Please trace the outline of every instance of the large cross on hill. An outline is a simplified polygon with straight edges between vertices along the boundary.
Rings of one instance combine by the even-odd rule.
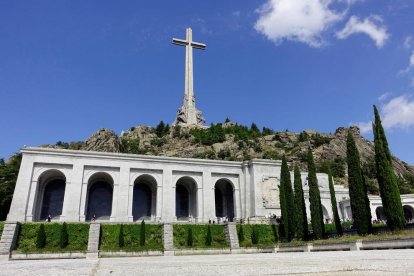
[[[195,104],[195,100],[193,82],[193,48],[205,50],[206,45],[202,43],[192,41],[192,29],[187,27],[186,32],[186,40],[181,39],[173,38],[172,43],[176,45],[184,46],[186,47],[185,70],[185,87],[183,103],[182,107],[177,111],[177,117],[173,124],[174,125],[180,125],[185,126],[196,125],[203,126],[205,121],[201,114],[201,112],[196,109]]]

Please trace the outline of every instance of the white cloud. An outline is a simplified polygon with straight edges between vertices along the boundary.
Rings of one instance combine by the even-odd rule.
[[[324,41],[321,35],[325,31],[336,22],[342,19],[343,15],[329,8],[333,0],[267,0],[269,1],[256,11],[260,14],[260,18],[256,21],[255,26],[256,31],[263,34],[270,40],[276,43],[280,43],[284,40],[289,40],[302,42],[314,47],[319,47],[323,45]]]
[[[403,44],[404,48],[406,49],[410,49],[412,45],[413,41],[413,37],[412,36],[409,36],[405,37]]]
[[[372,131],[372,122],[370,121],[368,122],[364,122],[352,123],[349,125],[354,126],[358,126],[360,130],[361,133],[364,134],[368,133]]]
[[[414,67],[414,50],[411,55],[410,60],[409,66],[412,67]]]
[[[378,97],[378,100],[382,102],[383,101],[387,99],[387,97],[388,99],[390,95],[391,97],[391,93],[387,92],[383,94]]]
[[[382,107],[381,111],[383,117],[382,121],[385,128],[407,128],[414,125],[414,100],[410,99],[407,95],[403,95],[390,100],[389,102]]]
[[[345,27],[340,31],[336,33],[337,37],[340,39],[345,39],[349,36],[353,34],[359,33],[363,33],[369,36],[375,43],[378,48],[382,48],[389,36],[390,36],[387,31],[386,26],[382,25],[382,21],[381,17],[377,16],[371,16],[366,18],[362,20],[355,16],[351,16]]]

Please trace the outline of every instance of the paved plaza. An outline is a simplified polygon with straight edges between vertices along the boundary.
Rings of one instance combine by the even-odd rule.
[[[312,274],[317,275],[414,275],[414,250],[383,250],[382,251],[328,252],[261,254],[220,255],[200,256],[192,256],[123,258],[102,258],[98,260],[52,260],[18,261],[0,262],[0,275],[125,275],[248,275],[283,275],[287,274],[304,275]]]

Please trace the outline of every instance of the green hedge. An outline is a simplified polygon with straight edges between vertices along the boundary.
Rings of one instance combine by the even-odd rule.
[[[243,227],[244,239],[244,240],[240,242],[240,246],[243,247],[263,247],[272,246],[278,243],[278,238],[277,233],[275,234],[272,228],[272,225],[268,225],[258,224],[254,225],[248,224],[239,224],[237,225],[237,229],[238,235],[240,232],[240,227]],[[253,227],[256,227],[259,237],[259,241],[257,245],[253,244],[252,239]],[[279,232],[278,231],[278,227],[279,226],[275,225],[276,232]]]
[[[85,252],[87,249],[89,229],[89,224],[72,223],[67,224],[68,236],[68,246],[64,248],[59,248],[59,243],[62,224],[58,223],[43,223],[46,235],[46,243],[45,248],[36,248],[37,231],[42,223],[25,223],[21,224],[16,246],[16,250],[23,253],[48,252],[69,252],[78,251]]]
[[[179,224],[173,225],[174,245],[177,248],[223,248],[230,247],[226,239],[224,225],[210,225],[211,228],[212,240],[211,246],[206,245],[206,242],[208,225],[197,225],[185,224],[181,225]],[[189,228],[191,228],[193,236],[193,245],[188,247],[187,243],[187,239]]]
[[[4,222],[0,222],[0,237],[1,237],[4,226]]]
[[[119,236],[120,228],[121,224],[110,225],[101,225],[101,233],[100,250],[107,251],[121,251],[135,252],[139,251],[162,250],[164,249],[163,244],[163,236],[162,226],[158,225],[146,224],[145,226],[146,242],[144,246],[140,246],[140,236],[141,224],[123,224],[123,233],[124,245],[121,249],[119,246]]]

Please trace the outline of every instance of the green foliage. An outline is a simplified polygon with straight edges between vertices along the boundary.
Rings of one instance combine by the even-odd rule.
[[[352,212],[353,221],[358,233],[363,235],[368,234],[372,232],[371,215],[369,204],[369,201],[367,193],[367,188],[365,183],[365,179],[362,172],[360,164],[360,156],[352,134],[349,130],[347,137],[347,151],[348,173],[349,193]]]
[[[188,228],[187,231],[187,245],[188,247],[192,247],[193,245],[193,237],[192,228]]]
[[[150,144],[153,146],[159,147],[163,146],[167,142],[166,138],[162,137],[164,138],[156,138],[151,140]]]
[[[319,172],[328,174],[329,169],[330,169],[333,177],[341,177],[341,178],[345,176],[345,159],[341,157],[336,157],[333,161],[327,160],[322,160],[319,165],[317,169],[318,173]]]
[[[257,225],[253,225],[252,230],[251,238],[252,242],[254,245],[258,245],[260,240],[260,233],[258,229]]]
[[[226,239],[224,225],[220,225],[216,224],[212,225],[208,225],[196,224],[197,225],[189,224],[176,224],[173,226],[174,240],[174,247],[179,248],[225,248],[229,246]],[[192,246],[189,246],[187,241],[189,229],[191,229],[192,235]],[[211,234],[211,245],[207,245],[208,228],[210,228]]]
[[[45,247],[46,243],[46,236],[43,223],[41,224],[38,229],[37,234],[36,244],[36,248],[41,249]]]
[[[281,160],[281,156],[276,153],[276,151],[268,151],[264,152],[264,153],[262,158],[264,159],[277,160]]]
[[[0,165],[0,221],[5,220],[9,211],[14,191],[15,185],[20,167],[22,156],[21,154],[12,155],[6,163],[2,158],[1,160]]]
[[[295,222],[295,234],[297,239],[302,240],[307,240],[308,236],[308,230],[307,215],[303,189],[300,170],[296,164],[294,171],[294,193],[295,215],[294,214]]]
[[[334,187],[332,174],[330,168],[328,171],[329,186],[331,201],[332,210],[334,219],[334,222],[336,227],[336,231],[337,235],[342,236],[343,232],[342,226],[341,223],[338,212],[336,196]]]
[[[84,143],[85,142],[79,141],[75,141],[67,143],[67,142],[58,141],[58,142],[54,145],[60,148],[74,150],[80,150]]]
[[[308,132],[302,131],[299,135],[298,141],[299,140],[301,142],[303,142],[308,141],[310,137],[309,136],[307,133]]]
[[[271,135],[275,133],[274,130],[271,129],[266,127],[263,127],[262,131],[262,135],[264,136]]]
[[[1,237],[4,227],[4,222],[0,222],[0,237]]]
[[[219,151],[217,155],[219,159],[223,160],[227,159],[231,157],[231,153],[229,149],[223,149]]]
[[[238,228],[238,232],[237,230],[239,242],[240,243],[244,242],[245,238],[244,232],[243,227],[244,229],[243,225],[240,225]]]
[[[308,154],[308,174],[309,194],[311,217],[312,230],[316,239],[322,239],[324,236],[324,230],[323,213],[321,203],[320,194],[317,177],[316,176],[316,170],[315,166],[312,152],[309,147]]]
[[[239,243],[241,247],[250,247],[254,246],[261,247],[265,247],[274,246],[278,242],[277,238],[277,234],[279,230],[277,225],[271,225],[259,224],[255,225],[247,224],[237,224],[237,231],[239,234],[242,228],[243,234],[245,238],[241,241],[239,237]],[[252,240],[254,230],[258,238],[257,244],[255,245]]]
[[[141,154],[145,152],[145,151],[140,149],[139,145],[140,141],[139,138],[134,138],[136,139],[121,139],[122,151],[124,153]]]
[[[179,125],[175,125],[173,129],[173,138],[180,138],[181,134],[181,126]]]
[[[69,237],[68,236],[67,225],[65,221],[62,225],[60,233],[60,239],[59,244],[60,248],[64,248],[68,246],[68,241]]]
[[[206,243],[205,241],[206,246],[211,246],[212,242],[212,238],[211,229],[210,225],[208,225],[206,239]]]
[[[124,242],[124,246],[121,248],[119,245],[119,236],[121,225],[119,224],[111,224],[109,225],[105,224],[101,226],[101,235],[100,250],[105,251],[117,251],[121,250],[131,252],[147,251],[156,250],[163,250],[162,225],[152,225],[154,224],[145,225],[145,245],[141,245],[141,224],[123,224],[122,229]]]
[[[216,155],[214,151],[210,150],[208,151],[207,151],[199,153],[194,153],[192,157],[193,158],[206,159],[210,159],[214,160],[216,159]]]
[[[67,246],[63,248],[60,247],[62,228],[64,224],[54,223],[47,223],[43,224],[37,223],[24,223],[20,225],[20,229],[17,240],[16,246],[16,250],[23,253],[48,252],[70,252],[79,251],[83,252],[86,251],[88,242],[89,226],[88,224],[74,223],[67,224],[68,242]],[[40,225],[43,225],[45,236],[45,244],[44,248],[37,248],[36,245]]]
[[[200,128],[195,128],[190,130],[190,134],[194,137],[194,142],[203,144],[204,145],[211,145],[217,143],[221,143],[225,141],[225,135],[224,130],[221,124],[210,124],[212,125],[208,128],[204,129]]]
[[[375,149],[376,171],[384,212],[387,219],[387,226],[392,230],[396,230],[403,229],[405,225],[405,219],[398,186],[397,179],[393,170],[392,161],[392,156],[389,149],[387,140],[384,129],[383,129],[379,113],[375,105],[374,106],[375,122],[373,123],[374,141]]]
[[[140,236],[140,246],[145,246],[146,238],[146,229],[145,231],[146,227],[145,222],[143,219],[141,223]]]
[[[259,129],[255,123],[252,123],[250,129],[251,137],[257,137],[261,136],[261,133]]]
[[[156,126],[155,131],[156,135],[160,138],[168,134],[170,130],[170,128],[168,124],[164,125],[166,124],[162,121],[160,121],[160,123]]]
[[[230,123],[231,121],[229,117],[226,117],[225,122],[226,123]]]
[[[286,236],[285,238],[289,241],[294,237],[295,231],[295,224],[294,222],[295,210],[293,194],[291,179],[291,177],[287,163],[286,156],[282,156],[282,161],[280,181],[280,203],[284,228],[284,233]]]
[[[331,141],[331,138],[327,137],[324,137],[319,134],[316,134],[311,137],[312,139],[312,144],[315,148],[328,143]]]
[[[125,245],[124,238],[123,225],[121,224],[119,229],[118,240],[118,244],[119,248],[125,247],[123,246]]]

